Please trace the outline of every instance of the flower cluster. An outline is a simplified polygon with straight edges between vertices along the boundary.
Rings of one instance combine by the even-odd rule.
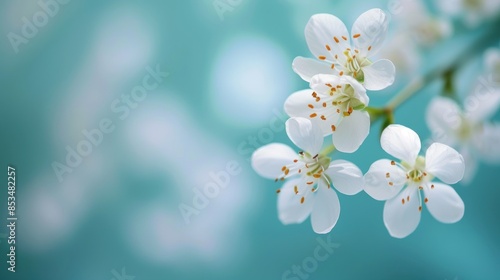
[[[342,152],[352,153],[358,149],[368,135],[370,127],[370,116],[364,110],[370,101],[365,90],[381,90],[394,83],[395,73],[395,68],[392,62],[386,59],[373,60],[373,56],[380,50],[388,29],[388,17],[381,9],[372,9],[359,16],[353,25],[350,35],[342,21],[333,15],[325,14],[313,15],[307,24],[305,30],[305,35],[308,47],[316,59],[300,57],[295,58],[292,65],[294,70],[301,78],[310,83],[310,89],[300,91],[293,94],[285,101],[285,112],[292,117],[303,117],[308,118],[319,125],[324,135],[331,135],[336,149]]]
[[[324,234],[330,232],[340,217],[340,202],[336,191],[346,195],[354,195],[363,190],[374,199],[386,201],[383,214],[385,224],[391,236],[403,239],[415,230],[420,220],[420,214],[424,204],[436,219],[444,223],[458,222],[464,214],[464,204],[458,194],[449,184],[454,184],[461,180],[464,174],[465,166],[463,156],[446,144],[434,143],[426,150],[425,155],[420,155],[421,144],[419,136],[412,130],[404,126],[395,124],[388,125],[382,133],[380,140],[382,149],[398,160],[384,159],[374,162],[365,174],[353,163],[341,159],[332,161],[328,154],[334,149],[346,153],[353,153],[361,146],[369,133],[371,124],[370,115],[366,110],[370,99],[367,92],[385,89],[395,81],[395,67],[390,60],[373,58],[381,48],[388,30],[388,17],[381,9],[372,9],[360,15],[354,23],[350,33],[342,21],[333,15],[325,14],[313,15],[305,27],[305,35],[307,44],[314,58],[296,57],[293,62],[293,70],[304,80],[309,83],[309,88],[291,94],[285,102],[284,109],[290,117],[286,123],[286,132],[291,142],[301,150],[297,151],[284,144],[272,143],[257,149],[252,156],[252,167],[259,175],[283,183],[278,191],[278,217],[283,224],[303,223],[309,216],[314,232]],[[324,137],[332,138],[331,144],[322,150]]]
[[[441,142],[457,148],[465,158],[466,168],[463,183],[470,183],[476,173],[478,166],[480,160],[490,163],[500,163],[500,124],[488,121],[496,112],[500,106],[500,49],[489,49],[485,54],[484,63],[487,72],[479,76],[473,90],[467,95],[462,104],[460,104],[455,100],[445,97],[437,97],[433,98],[428,106],[426,117],[427,123],[432,133],[433,140]]]

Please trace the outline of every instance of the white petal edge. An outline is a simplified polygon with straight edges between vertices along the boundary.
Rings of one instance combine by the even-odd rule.
[[[401,160],[403,160],[411,164],[414,163],[419,153],[421,148],[421,144],[419,136],[411,129],[401,125],[397,124],[392,124],[383,130],[380,141],[382,148],[389,154]]]
[[[463,146],[460,150],[460,154],[463,156],[464,160],[465,168],[464,175],[461,181],[459,182],[463,185],[467,185],[470,184],[473,180],[477,172],[479,165],[478,159],[478,155],[467,145]]]
[[[313,76],[320,74],[331,74],[335,72],[330,68],[332,64],[328,64],[314,59],[301,57],[296,57],[292,63],[292,67],[295,73],[299,75],[304,81],[310,82]]]
[[[368,66],[362,68],[364,75],[364,80],[363,84],[366,89],[375,91],[384,89],[393,84],[395,79],[396,71],[394,64],[389,60],[385,59],[381,59]]]
[[[300,117],[293,117],[288,120],[285,124],[287,134],[291,141],[298,147],[312,155],[318,154],[323,144],[323,134],[319,126],[308,119]]]
[[[387,200],[396,196],[402,189],[406,182],[406,174],[398,165],[392,165],[390,160],[386,159],[382,159],[373,163],[364,177],[365,182],[364,187],[365,192],[373,198],[377,200]]]
[[[328,74],[319,74],[314,76],[311,80],[310,84],[310,88],[320,94],[329,96],[330,92],[330,88],[325,84],[330,84],[335,87],[336,86],[342,84],[346,84],[347,82],[346,80],[342,80],[339,76]]]
[[[385,12],[380,9],[370,9],[359,16],[353,24],[351,34],[352,34],[354,47],[360,50],[362,56],[371,56],[376,54],[380,49],[386,37],[389,23],[389,19],[385,13]],[[356,38],[353,37],[359,33],[360,36]],[[367,49],[371,47],[369,52]]]
[[[286,225],[289,224],[293,224],[302,223],[310,215],[314,202],[314,196],[310,195],[306,198],[302,204],[300,201],[302,196],[294,192],[294,186],[304,183],[304,182],[301,178],[297,178],[285,182],[278,196],[277,209],[278,207],[278,217],[281,222]]]
[[[419,210],[420,202],[417,192],[417,187],[413,186],[405,189],[397,196],[387,201],[384,206],[383,215],[384,223],[391,236],[398,238],[403,238],[411,234],[417,227],[420,221],[421,215],[421,211]],[[404,199],[405,203],[401,203]],[[409,201],[406,200],[410,197]]]
[[[361,145],[364,141],[368,135],[370,130],[370,117],[368,113],[364,111],[358,111],[354,110],[349,117],[343,117],[340,123],[336,129],[332,134],[332,139],[333,143],[337,150],[347,153],[352,153],[356,151]]]
[[[292,164],[294,159],[298,158],[297,153],[293,149],[286,145],[279,143],[273,143],[266,145],[259,148],[252,154],[251,163],[252,167],[260,176],[271,179],[275,179],[282,174],[281,168],[286,165]]]
[[[434,188],[430,188],[428,185],[424,190],[425,196],[428,200],[426,206],[429,211],[434,218],[439,221],[443,223],[453,223],[457,222],[463,218],[465,208],[464,203],[460,197],[454,189],[446,184],[436,183],[431,182],[430,184],[434,185]]]
[[[311,109],[307,106],[316,100],[312,96],[313,90],[306,89],[299,91],[295,92],[288,97],[285,102],[284,107],[285,112],[291,117],[308,117],[311,113]]]
[[[340,214],[340,203],[337,195],[335,191],[331,187],[327,187],[323,180],[320,180],[314,203],[311,214],[311,221],[312,227],[315,232],[319,234],[326,234],[330,232],[338,221]]]
[[[328,168],[325,172],[329,177],[334,188],[340,192],[347,195],[353,195],[359,193],[363,188],[364,182],[363,175],[360,169],[354,164],[350,162],[343,160],[336,160],[331,162]]]
[[[425,168],[427,172],[438,178],[442,181],[448,184],[454,184],[461,180],[463,177],[465,169],[464,159],[456,150],[444,144],[438,143],[434,143],[427,149],[425,158],[426,162],[426,167]]]
[[[306,25],[305,34],[307,44],[312,54],[317,58],[320,56],[325,56],[328,60],[333,61],[336,53],[340,58],[345,49],[350,47],[349,36],[346,26],[340,19],[333,15],[327,14],[315,14],[310,19]],[[330,47],[330,51],[327,50],[326,45]],[[342,39],[343,35],[347,40]],[[333,38],[337,38],[338,42]]]
[[[308,105],[309,104],[316,104],[315,98],[312,97],[313,90],[308,89],[296,92],[289,96],[285,102],[284,109],[287,114],[291,117],[300,117],[307,118],[317,125],[319,125],[320,129],[324,137],[325,136],[332,134],[331,126],[332,124],[337,125],[339,116],[336,114],[329,116],[328,121],[323,121],[318,118],[310,119],[310,114],[314,113]]]

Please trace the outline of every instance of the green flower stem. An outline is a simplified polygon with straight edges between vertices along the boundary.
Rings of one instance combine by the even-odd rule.
[[[367,107],[364,109],[369,113],[371,122],[372,123],[376,122],[376,121],[382,117],[387,115],[387,110],[383,108]]]
[[[436,77],[432,77],[426,78],[416,78],[413,80],[404,88],[392,99],[391,99],[385,107],[385,111],[388,112],[392,112],[402,104],[409,100],[412,97],[417,93],[429,82]]]
[[[335,151],[335,147],[333,144],[326,147],[326,148],[322,150],[320,154],[323,155],[327,156],[328,155],[334,152]]]

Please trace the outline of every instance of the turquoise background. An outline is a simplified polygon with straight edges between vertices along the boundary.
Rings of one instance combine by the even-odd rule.
[[[481,164],[474,181],[468,185],[454,185],[466,205],[465,215],[459,223],[449,225],[439,223],[424,209],[420,225],[414,233],[402,240],[390,237],[382,221],[383,204],[362,193],[355,196],[339,195],[342,209],[339,221],[330,234],[320,237],[312,231],[309,220],[300,225],[284,226],[277,219],[275,190],[281,185],[259,177],[252,171],[248,160],[254,147],[250,139],[255,138],[259,147],[272,141],[290,144],[277,115],[282,116],[282,104],[288,95],[307,86],[290,68],[294,56],[310,56],[302,31],[310,16],[316,13],[333,13],[350,27],[359,14],[371,8],[389,9],[387,1],[327,1],[243,0],[220,18],[212,0],[192,1],[75,1],[61,6],[57,14],[15,53],[6,36],[0,42],[1,120],[2,136],[0,144],[2,168],[12,165],[17,169],[17,273],[7,272],[7,239],[0,239],[1,279],[113,279],[122,268],[137,280],[156,279],[300,279],[282,278],[285,272],[314,254],[318,237],[339,244],[333,253],[308,275],[308,279],[500,279],[500,246],[498,166]],[[51,165],[55,161],[64,162],[66,144],[74,148],[82,138],[81,129],[94,129],[102,118],[110,118],[116,126],[80,165],[59,184]],[[430,48],[424,49],[419,73],[445,65],[457,54],[489,29],[499,27],[486,22],[473,30],[455,21],[455,36]],[[241,169],[209,204],[186,225],[179,209],[180,204],[191,204],[195,188],[201,189],[213,180],[209,173],[224,171],[228,162],[235,162]],[[111,102],[141,83],[148,67],[158,66],[170,75],[121,121],[110,109]],[[432,97],[440,93],[442,82],[437,79],[396,111],[396,122],[411,127],[425,140],[430,135],[424,119],[426,105]],[[2,34],[20,33],[23,16],[30,17],[40,9],[34,1],[7,0],[0,4]],[[365,173],[373,161],[387,156],[378,143],[380,123],[376,123],[364,144],[355,154],[335,154],[333,158],[343,158],[355,162]],[[482,71],[481,49],[456,77],[458,93],[463,96],[472,88],[475,77]],[[381,92],[369,92],[372,106],[382,106],[409,81],[410,77],[398,73],[396,84]],[[0,219],[6,223],[6,184],[0,194]],[[487,41],[482,47],[498,46],[499,37]],[[271,121],[275,122],[277,130],[269,130]],[[1,180],[8,182],[4,171]],[[3,225],[0,234],[8,233]]]

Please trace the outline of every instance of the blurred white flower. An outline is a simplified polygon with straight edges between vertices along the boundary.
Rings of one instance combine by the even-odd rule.
[[[394,12],[394,18],[399,30],[395,32],[398,34],[407,34],[412,38],[414,42],[421,46],[430,46],[443,39],[451,35],[453,28],[451,23],[447,18],[436,16],[431,14],[423,1],[417,0],[400,0],[397,8]]]
[[[380,56],[384,57],[392,61],[398,70],[398,73],[403,73],[409,76],[419,74],[420,67],[420,63],[423,59],[421,49],[429,47],[448,37],[452,34],[453,27],[449,19],[431,14],[423,1],[417,0],[395,0],[390,2],[389,6],[389,10],[393,16],[394,30],[386,45],[380,52]]]
[[[406,32],[399,32],[393,37],[388,41],[387,46],[380,51],[380,55],[387,58],[393,62],[398,70],[398,73],[405,73],[410,75],[418,73],[419,67],[420,67],[421,55],[418,48],[414,41],[412,36]]]
[[[463,109],[454,101],[448,98],[442,97],[435,97],[429,104],[426,115],[426,121],[433,135],[433,140],[445,143],[458,149],[464,157],[467,168],[464,176],[463,183],[469,183],[473,178],[477,170],[479,159],[492,163],[500,163],[500,157],[500,123],[489,123],[488,120],[497,110],[500,105],[500,89],[495,89],[484,84],[480,84],[473,93],[468,96],[465,100]]]
[[[421,145],[419,136],[412,130],[406,127],[394,124],[387,127],[381,135],[381,146],[388,153],[402,161],[397,162],[386,159],[379,160],[373,163],[365,176],[365,191],[373,198],[379,200],[387,200],[384,206],[383,217],[385,225],[391,236],[398,238],[404,238],[413,232],[419,224],[422,207],[422,197],[430,213],[439,221],[445,223],[455,223],[463,217],[464,211],[464,203],[454,189],[447,184],[454,184],[462,179],[465,167],[463,158],[457,151],[446,145],[439,143],[432,144],[427,150],[425,156],[419,156]],[[436,177],[446,184],[435,182],[431,181]]]
[[[496,47],[497,48],[491,48],[487,50],[486,51],[484,55],[484,63],[486,70],[486,75],[490,78],[489,81],[491,85],[498,87],[500,87],[500,48]]]
[[[319,74],[312,78],[310,84],[311,90],[305,90],[299,91],[291,95],[285,102],[285,111],[292,117],[302,117],[309,118],[318,123],[324,136],[332,134],[333,144],[340,152],[352,152],[356,151],[368,135],[370,128],[370,117],[368,113],[362,110],[368,105],[369,99],[363,86],[357,82],[354,78],[347,76],[338,77],[333,75]]]
[[[340,205],[337,193],[329,186],[333,184],[340,193],[352,195],[361,191],[363,184],[363,176],[358,167],[351,163],[343,160],[337,160],[330,163],[330,158],[319,153],[323,143],[323,135],[319,127],[306,118],[291,118],[286,123],[286,132],[293,143],[305,151],[297,153],[287,145],[276,143],[271,143],[256,150],[252,156],[252,167],[261,176],[277,180],[284,180],[289,178],[278,192],[278,208],[279,218],[283,224],[302,223],[310,214],[313,231],[323,234],[330,232],[338,220],[340,212]]]
[[[467,25],[470,27],[473,27],[478,25],[483,21],[491,18],[495,16],[499,13],[500,9],[500,1],[496,0],[452,0],[442,1],[436,1],[436,3],[441,10],[445,13],[451,16],[458,17],[462,17]]]
[[[309,49],[318,60],[301,57],[294,58],[293,69],[303,80],[310,81],[314,75],[321,74],[349,75],[361,83],[367,90],[381,90],[391,85],[395,77],[395,67],[391,61],[383,59],[372,62],[372,58],[381,48],[388,29],[388,17],[381,9],[371,9],[359,16],[353,25],[351,32],[353,44],[351,46],[351,38],[344,23],[335,16],[328,14],[317,14],[312,16],[305,28],[305,36]]]

